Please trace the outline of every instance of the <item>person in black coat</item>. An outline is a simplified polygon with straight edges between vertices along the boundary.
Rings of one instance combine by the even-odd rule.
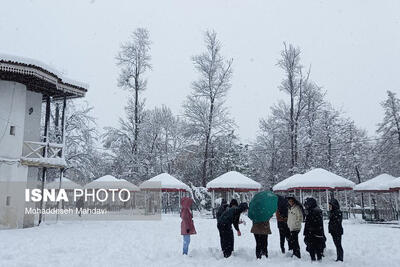
[[[228,207],[227,201],[224,199],[222,199],[221,204],[217,211],[216,216],[217,221],[218,219],[222,214]]]
[[[234,206],[229,208],[218,218],[218,222],[217,226],[220,234],[221,244],[224,257],[227,258],[231,256],[234,246],[234,237],[232,227],[232,223],[237,232],[238,236],[242,235],[241,234],[238,224],[239,224],[239,220],[240,214],[248,209],[248,204],[245,202],[236,207]]]
[[[332,198],[329,203],[329,207],[330,211],[329,216],[329,222],[328,226],[329,232],[331,235],[334,243],[336,247],[337,255],[337,260],[335,261],[343,261],[344,253],[341,243],[342,235],[343,235],[342,218],[342,212],[340,209],[339,203],[336,199]]]
[[[217,221],[226,210],[229,206],[227,203],[228,202],[224,199],[222,199],[221,204],[221,205],[218,209],[216,215],[216,217]],[[223,247],[222,239],[222,235],[220,230],[217,224],[217,227],[219,231],[220,237],[220,239],[221,251]]]
[[[278,230],[279,228],[280,242],[281,252],[285,254],[285,241],[286,239],[289,245],[289,250],[291,250],[291,245],[289,241],[290,239],[290,231],[287,224],[288,214],[288,210],[289,204],[287,198],[286,198],[282,196],[278,195],[278,205],[276,213],[277,222]]]
[[[323,218],[321,209],[317,205],[317,201],[311,197],[306,199],[304,205],[306,212],[304,234],[305,237],[304,240],[307,247],[306,249],[309,253],[312,261],[318,260],[318,261],[322,260],[323,252],[325,245],[326,238],[325,237],[323,223]]]

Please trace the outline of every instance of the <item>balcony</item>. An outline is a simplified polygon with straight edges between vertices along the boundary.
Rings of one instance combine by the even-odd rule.
[[[67,165],[65,160],[63,156],[63,145],[59,144],[46,142],[42,142],[24,141],[23,155],[21,158],[21,164],[29,166],[41,167],[54,168],[63,168]]]

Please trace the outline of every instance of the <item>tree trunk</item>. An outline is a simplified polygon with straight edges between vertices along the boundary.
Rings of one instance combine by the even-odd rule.
[[[135,78],[135,103],[134,118],[135,122],[134,139],[134,150],[135,156],[137,153],[137,146],[139,129],[138,126],[138,105],[139,105],[138,96],[139,86],[138,81],[139,77]]]
[[[295,165],[294,146],[294,96],[292,91],[291,93],[291,97],[290,116],[290,136],[291,154],[291,164],[292,170]],[[293,172],[293,171],[294,170],[290,171]]]
[[[210,111],[208,121],[208,128],[206,133],[205,144],[205,148],[203,161],[202,176],[202,186],[204,187],[206,186],[207,174],[207,164],[208,158],[209,142],[211,134],[212,125],[212,121],[214,108],[214,101],[213,99],[211,100]]]

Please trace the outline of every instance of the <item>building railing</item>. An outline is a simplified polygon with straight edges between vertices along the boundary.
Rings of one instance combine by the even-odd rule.
[[[61,144],[46,142],[24,141],[24,145],[23,154],[21,158],[21,163],[25,165],[41,167],[50,167],[61,168],[66,166],[65,160],[63,156],[63,145]]]

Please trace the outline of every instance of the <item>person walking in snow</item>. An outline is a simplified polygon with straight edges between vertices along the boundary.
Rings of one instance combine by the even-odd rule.
[[[325,245],[326,238],[324,233],[323,220],[322,212],[320,208],[319,208],[315,199],[310,197],[305,200],[304,207],[306,210],[305,224],[304,231],[304,237],[305,235],[304,241],[306,245],[306,249],[309,253],[312,261],[316,260],[320,261],[322,260],[323,252]]]
[[[337,261],[343,261],[344,255],[344,253],[341,242],[343,233],[342,220],[342,212],[340,209],[339,203],[336,199],[332,198],[329,203],[329,210],[330,208],[329,219],[328,230],[331,235],[336,248],[337,256],[336,262]]]
[[[192,204],[193,204],[193,200],[191,198],[187,197],[183,197],[181,200],[181,209],[180,216],[182,220],[181,223],[181,234],[183,237],[183,255],[187,255],[188,253],[189,246],[190,242],[190,235],[192,235],[196,234],[195,225],[194,227],[193,217],[192,213],[190,209]]]
[[[288,211],[288,207],[289,205],[287,200],[285,197],[278,195],[278,207],[276,212],[277,224],[279,230],[281,251],[284,255],[285,251],[285,241],[286,239],[289,245],[289,250],[291,250],[291,246],[289,241],[290,239],[290,231],[287,224]]]
[[[232,227],[232,223],[236,231],[238,236],[241,236],[241,233],[239,229],[239,218],[241,213],[245,212],[248,208],[248,204],[244,202],[240,204],[240,205],[236,207],[234,206],[227,209],[218,219],[218,224],[217,224],[220,235],[221,240],[221,244],[224,257],[226,258],[230,257],[234,248],[234,237]]]
[[[303,220],[303,210],[302,205],[298,202],[296,198],[292,196],[291,196],[289,197],[288,198],[288,202],[290,206],[290,208],[288,212],[288,217],[287,224],[290,231],[290,247],[291,247],[293,251],[293,255],[291,256],[296,256],[297,258],[301,258],[299,242],[298,241],[298,235],[301,229]]]
[[[251,229],[251,233],[253,233],[256,241],[256,257],[257,259],[261,259],[262,255],[266,256],[268,259],[268,235],[272,233],[271,232],[269,220],[268,221],[257,223],[253,223],[253,225]]]

